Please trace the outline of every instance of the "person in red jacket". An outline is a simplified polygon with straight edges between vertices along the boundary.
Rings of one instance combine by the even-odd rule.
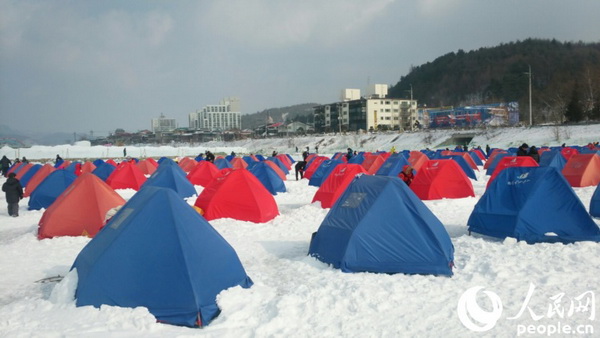
[[[401,179],[409,186],[414,178],[413,169],[410,165],[406,165],[402,168],[404,169],[399,173],[398,177]]]

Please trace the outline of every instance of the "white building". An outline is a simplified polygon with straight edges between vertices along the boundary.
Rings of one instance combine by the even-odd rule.
[[[151,121],[151,131],[156,133],[157,132],[167,132],[175,130],[177,127],[176,120],[171,118],[166,118],[162,113],[159,118],[153,118]]]
[[[215,131],[221,131],[235,129],[241,129],[241,115],[239,98],[230,97],[229,98],[225,98],[217,105],[207,105],[201,110],[189,114],[189,128],[198,130],[201,129]]]

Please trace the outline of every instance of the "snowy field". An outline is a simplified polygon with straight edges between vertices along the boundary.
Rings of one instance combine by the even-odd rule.
[[[76,307],[73,298],[75,286],[71,277],[59,282],[37,282],[48,277],[67,275],[76,256],[90,239],[82,237],[68,237],[37,240],[37,225],[44,211],[27,211],[28,197],[20,201],[20,218],[8,217],[4,193],[0,198],[0,337],[178,337],[199,336],[224,337],[425,337],[600,336],[596,296],[600,296],[600,244],[590,242],[528,245],[508,239],[502,242],[467,235],[467,220],[475,204],[484,192],[488,177],[480,169],[477,181],[472,181],[477,196],[473,198],[436,200],[424,202],[445,226],[455,247],[455,268],[453,277],[441,277],[403,274],[343,273],[307,256],[311,234],[317,230],[328,211],[310,203],[317,188],[308,185],[306,180],[296,181],[291,173],[285,183],[288,191],[275,196],[281,214],[269,223],[260,224],[224,219],[209,222],[235,249],[254,284],[250,289],[234,288],[222,292],[217,298],[222,314],[205,328],[195,329],[158,324],[146,308]],[[313,147],[321,141],[320,152],[327,154],[350,147],[360,150],[418,149],[435,146],[449,135],[435,132],[432,140],[423,133],[407,134],[394,141],[398,134],[374,137],[360,144],[369,135],[260,141],[241,141],[234,143],[213,143],[187,147],[126,147],[130,156],[191,156],[208,149],[225,153],[289,152],[298,157],[295,148]],[[498,130],[474,137],[472,145],[499,147],[519,146],[523,141],[533,145],[586,144],[600,139],[600,125],[559,129],[564,139],[556,140],[556,130],[546,128]],[[477,332],[466,328],[459,318],[457,307],[464,292],[476,286],[484,287],[476,296],[477,304],[487,313],[492,312],[492,302],[483,291],[496,294],[502,305],[497,322],[489,331]],[[93,159],[122,156],[122,147],[89,147],[84,144],[22,149],[1,148],[0,153],[12,159],[17,155],[35,159],[52,158],[56,156]],[[574,189],[587,210],[595,186]],[[116,190],[126,200],[135,194],[134,190]],[[539,212],[544,212],[544,205],[538,205]],[[196,196],[186,201],[193,205]],[[469,312],[474,319],[477,312]]]

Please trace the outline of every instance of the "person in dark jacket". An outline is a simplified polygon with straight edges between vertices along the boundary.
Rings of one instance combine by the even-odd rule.
[[[298,180],[298,174],[300,174],[300,178],[302,179],[303,178],[303,174],[307,163],[306,161],[299,161],[295,164],[295,168],[296,180]]]
[[[351,148],[347,148],[347,152],[346,157],[348,161],[352,158],[354,154],[353,153],[352,149]]]
[[[517,152],[517,156],[526,156],[528,155],[529,147],[526,143],[524,143],[518,148]]]
[[[538,164],[540,161],[540,157],[537,149],[535,146],[531,146],[529,149],[528,156],[532,157]]]
[[[399,173],[398,177],[401,179],[409,186],[414,178],[413,169],[410,165],[406,165],[402,168],[404,169]]]
[[[6,176],[7,173],[12,163],[10,159],[9,159],[4,155],[0,161],[2,176]]]
[[[207,150],[205,153],[206,157],[206,161],[213,163],[214,163],[215,157],[213,153]]]
[[[5,193],[8,206],[8,215],[14,217],[18,217],[19,202],[23,197],[23,189],[18,179],[16,179],[16,173],[10,173],[6,182],[3,184],[2,189]]]

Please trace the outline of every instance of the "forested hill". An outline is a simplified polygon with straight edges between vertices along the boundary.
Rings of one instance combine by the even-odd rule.
[[[599,118],[590,114],[600,114],[600,43],[564,42],[553,40],[528,39],[523,41],[513,42],[466,52],[461,50],[444,55],[431,62],[415,67],[395,85],[390,88],[388,96],[403,98],[409,97],[412,84],[413,96],[420,105],[425,104],[429,107],[470,105],[497,102],[519,101],[521,107],[522,117],[529,107],[528,79],[529,65],[532,73],[532,96],[534,116],[536,123],[564,120],[564,112],[573,96],[584,112],[584,118]]]

